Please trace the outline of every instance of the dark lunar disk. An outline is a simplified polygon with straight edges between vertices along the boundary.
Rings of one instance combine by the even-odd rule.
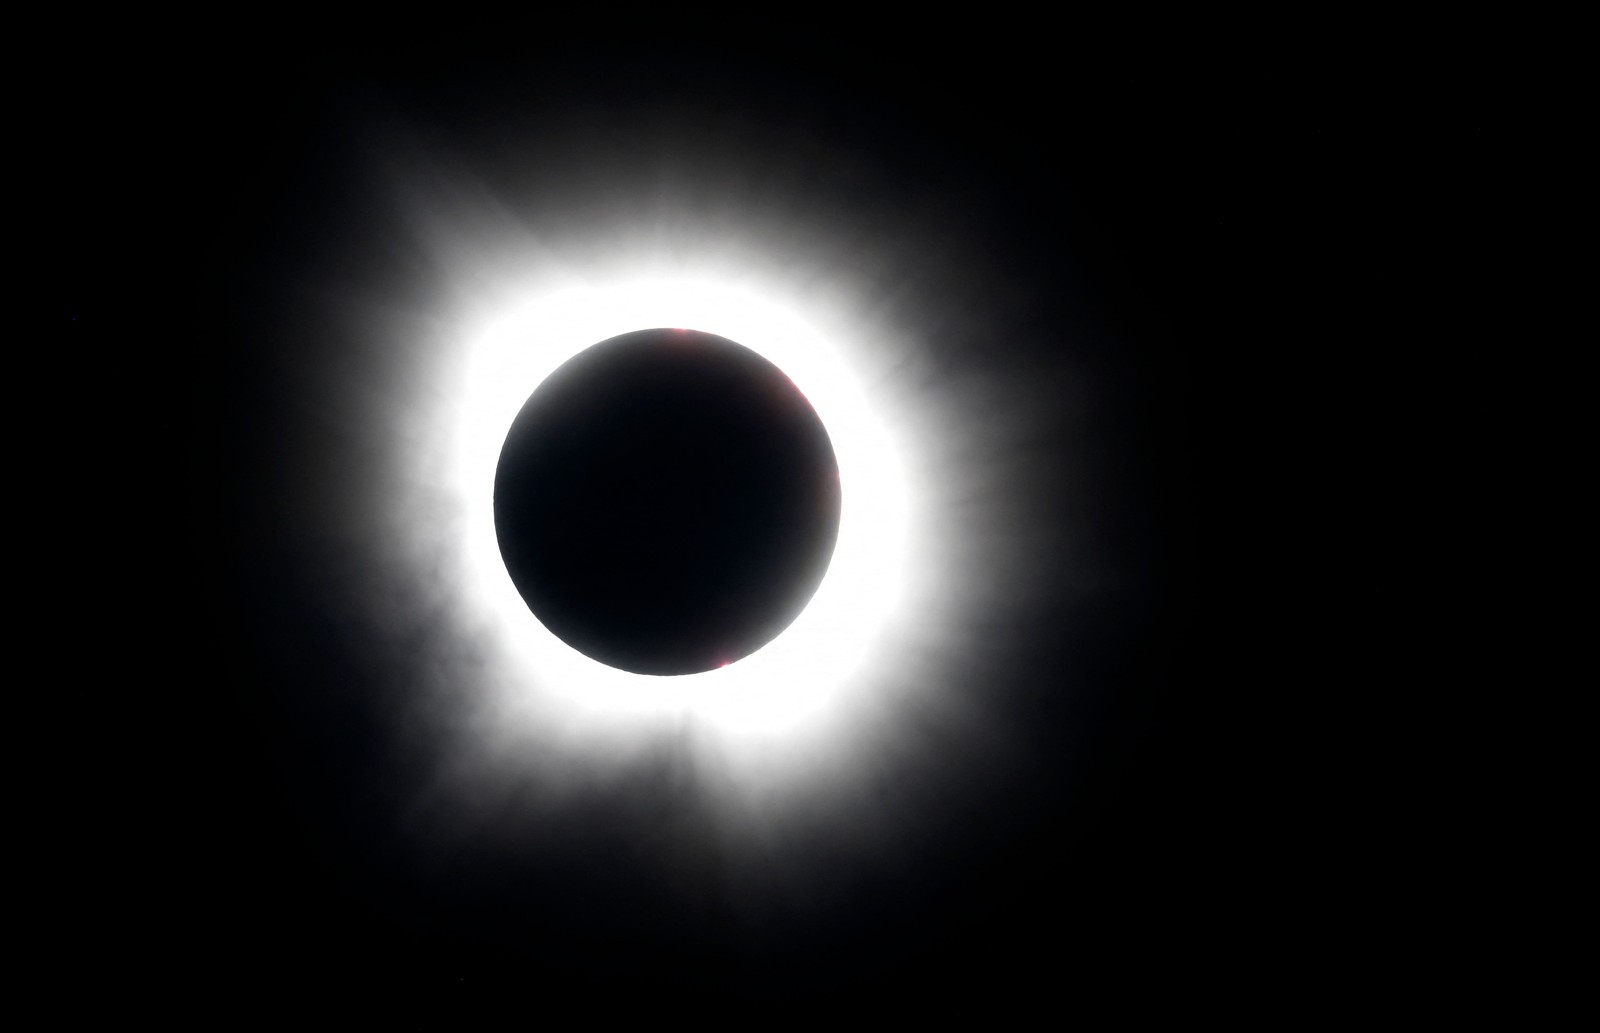
[[[609,339],[574,356],[537,387],[514,421],[498,461],[494,500],[497,540],[513,581],[538,620],[567,644],[603,664],[639,674],[676,675],[702,672],[736,661],[771,641],[799,615],[820,584],[834,549],[840,513],[840,488],[833,446],[816,412],[783,372],[751,350],[719,336],[688,330],[651,328]]]

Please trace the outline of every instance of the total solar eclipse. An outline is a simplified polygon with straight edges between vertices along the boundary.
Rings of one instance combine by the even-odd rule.
[[[516,589],[540,623],[570,647],[607,666],[643,675],[689,675],[728,666],[771,642],[805,609],[828,569],[839,531],[841,490],[834,448],[817,412],[784,372],[757,353],[724,337],[688,329],[656,328],[621,334],[580,351],[536,386],[513,422],[500,453],[494,480],[494,525],[500,552]]]

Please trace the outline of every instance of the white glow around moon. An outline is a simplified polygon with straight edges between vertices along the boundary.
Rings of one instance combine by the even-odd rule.
[[[517,689],[595,718],[689,717],[722,733],[782,733],[825,713],[880,663],[883,633],[906,601],[904,577],[911,532],[905,469],[884,402],[868,396],[848,357],[855,342],[831,340],[793,309],[752,283],[681,275],[621,277],[606,283],[532,291],[524,300],[486,318],[467,344],[454,415],[453,488],[466,521],[465,559],[473,595],[483,601],[498,645],[527,677]],[[654,327],[680,327],[714,333],[749,347],[783,370],[811,402],[831,437],[842,479],[842,509],[837,543],[826,577],[801,615],[778,638],[736,663],[697,675],[665,677],[632,674],[601,664],[566,645],[538,622],[516,590],[502,560],[494,528],[492,490],[498,457],[510,425],[533,389],[574,353],[617,334]]]
[[[327,509],[306,515],[307,533],[340,535],[329,551],[358,557],[357,575],[326,579],[353,647],[385,666],[371,705],[395,716],[403,754],[428,775],[404,819],[420,842],[519,835],[556,807],[584,807],[629,773],[677,771],[747,859],[804,830],[870,851],[930,810],[900,794],[910,780],[971,787],[1009,762],[1013,746],[999,720],[1001,692],[989,672],[1032,628],[1026,611],[1044,583],[1089,582],[1091,550],[1071,548],[1074,513],[1034,509],[1033,499],[1073,498],[1074,457],[1033,443],[1083,412],[1071,380],[1007,336],[1027,297],[944,220],[837,206],[808,187],[805,168],[744,143],[725,159],[728,181],[768,185],[759,197],[721,189],[705,205],[694,202],[698,176],[646,189],[584,176],[541,151],[538,185],[483,186],[464,166],[386,141],[373,176],[394,195],[394,262],[338,297],[352,328],[346,349],[328,332],[312,344],[331,414],[313,451]],[[625,332],[675,326],[723,336],[769,359],[807,396],[827,430],[841,471],[841,513],[837,545],[818,591],[791,625],[761,649],[721,669],[676,678],[630,674],[589,659],[548,632],[518,594],[501,556],[493,518],[494,476],[506,436],[521,407],[543,379],[581,350]]]

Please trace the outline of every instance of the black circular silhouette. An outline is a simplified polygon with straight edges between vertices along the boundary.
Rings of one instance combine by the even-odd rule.
[[[682,329],[649,329],[614,337],[580,352],[538,385],[511,426],[496,470],[494,508],[498,542],[512,580],[536,617],[567,645],[608,666],[640,674],[678,675],[702,672],[736,661],[771,641],[799,615],[823,579],[836,542],[841,500],[835,453],[819,417],[787,375],[755,352],[717,335]]]

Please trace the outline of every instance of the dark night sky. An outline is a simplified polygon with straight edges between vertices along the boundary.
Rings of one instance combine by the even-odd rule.
[[[63,75],[58,147],[66,353],[99,373],[118,429],[88,435],[95,501],[66,519],[93,578],[114,577],[115,628],[61,660],[110,672],[73,698],[85,756],[69,818],[50,812],[74,900],[90,899],[88,973],[156,992],[176,980],[224,1010],[302,1002],[458,1023],[584,1007],[603,1015],[752,1006],[985,1016],[996,1011],[1294,998],[1334,977],[1377,986],[1400,965],[1355,918],[1387,881],[1356,816],[1386,743],[1334,749],[1335,731],[1383,708],[1417,574],[1403,561],[1416,475],[1409,394],[1442,347],[1419,332],[1417,300],[1438,289],[1440,253],[1465,266],[1478,242],[1449,216],[1481,167],[1492,158],[1490,91],[1429,85],[1401,51],[1352,62],[1288,45],[1268,60],[1157,54],[1085,31],[942,32],[866,38],[761,21],[712,29],[641,21],[622,31],[543,26],[485,45],[466,27],[397,47],[284,46],[77,65]],[[913,269],[912,304],[929,301],[928,378],[1003,383],[1062,360],[1085,372],[1086,420],[1040,422],[1025,455],[976,503],[1040,550],[1039,572],[1011,593],[997,640],[960,673],[992,726],[1026,730],[984,771],[953,728],[947,761],[896,786],[920,818],[893,866],[815,855],[785,861],[829,876],[826,901],[742,925],[726,916],[704,817],[643,772],[538,825],[539,848],[414,858],[396,837],[412,763],[384,689],[430,645],[364,642],[317,587],[345,572],[337,541],[302,533],[307,513],[341,513],[312,413],[331,366],[297,290],[310,274],[351,304],[430,306],[435,273],[410,261],[360,155],[365,135],[403,132],[514,209],[519,176],[545,199],[572,190],[568,228],[592,216],[577,180],[626,193],[655,170],[632,159],[628,135],[642,124],[682,142],[673,174],[709,220],[739,169],[791,164],[786,199],[892,235],[902,263],[937,239],[938,269]],[[1051,567],[1056,540],[1084,529],[1115,586],[1084,601]],[[1092,498],[1068,498],[1052,459],[1091,464]],[[370,356],[359,372],[370,391],[399,390]],[[341,481],[356,507],[373,488],[360,475]],[[650,851],[667,836],[686,877]],[[946,321],[941,292],[971,324]]]

